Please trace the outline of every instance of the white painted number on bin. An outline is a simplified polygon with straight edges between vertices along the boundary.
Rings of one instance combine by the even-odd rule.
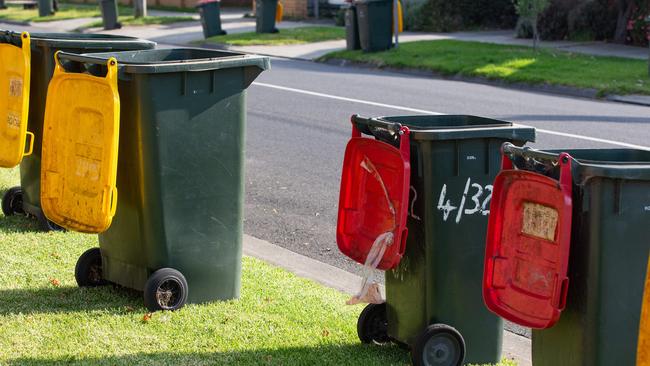
[[[443,215],[443,221],[447,221],[450,215],[455,211],[455,222],[459,223],[464,215],[469,215],[480,214],[484,216],[489,215],[489,203],[492,197],[492,185],[481,186],[480,184],[471,182],[471,178],[468,178],[465,185],[463,194],[460,198],[460,202],[459,206],[453,206],[451,199],[447,199],[447,185],[443,184],[439,197],[437,209],[441,211]]]

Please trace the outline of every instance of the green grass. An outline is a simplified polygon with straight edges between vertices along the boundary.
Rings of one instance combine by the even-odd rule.
[[[24,10],[21,6],[10,5],[7,10],[0,10],[0,20],[7,20],[25,22],[42,22],[82,18],[100,17],[101,15],[98,5],[92,5],[64,3],[59,5],[59,11],[51,16],[39,17],[37,9]],[[139,25],[162,24],[167,24],[185,21],[192,21],[194,18],[187,16],[168,16],[170,17],[155,16],[140,18],[134,18],[132,7],[120,6],[118,8],[120,22],[124,25]],[[100,27],[103,25],[102,20],[97,20],[81,28]]]
[[[0,10],[0,20],[6,20],[24,22],[42,22],[90,17],[100,17],[101,15],[98,5],[89,5],[64,3],[59,5],[59,11],[52,15],[51,16],[39,17],[38,13],[38,9],[29,9],[25,10],[22,6],[9,5],[7,9],[3,10]],[[127,7],[119,6],[119,15],[128,15],[132,14],[132,9]]]
[[[207,42],[240,46],[261,45],[272,45],[270,46],[282,45],[301,44],[331,40],[341,39],[345,39],[345,30],[341,27],[316,27],[305,27],[290,29],[281,29],[279,33],[270,34],[268,33],[260,34],[253,32],[242,33],[211,37],[201,42]]]
[[[409,353],[397,346],[361,345],[356,336],[356,321],[362,306],[345,306],[346,296],[253,258],[244,257],[241,300],[187,306],[177,312],[156,312],[146,321],[141,293],[119,287],[77,288],[73,273],[77,258],[86,249],[97,245],[97,236],[75,233],[38,233],[36,222],[24,217],[6,217],[0,214],[0,359],[0,365],[319,365],[408,365]],[[0,194],[18,183],[18,170],[0,169]],[[512,361],[504,361],[501,366],[516,366]]]
[[[596,89],[600,95],[613,94],[650,94],[650,80],[647,73],[647,61],[612,57],[589,56],[547,49],[534,52],[531,47],[501,45],[450,40],[403,42],[397,49],[376,53],[363,53],[359,51],[338,51],[325,56],[320,60],[335,59],[342,59],[371,64],[381,67],[420,69],[429,70],[446,75],[458,75],[532,84],[547,84]]]

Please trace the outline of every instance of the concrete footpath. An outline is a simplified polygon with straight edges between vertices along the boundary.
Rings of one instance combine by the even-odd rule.
[[[284,248],[248,235],[244,235],[244,255],[254,257],[274,265],[284,268],[301,277],[309,279],[351,295],[358,291],[361,281],[359,276],[330,265],[293,252]],[[505,330],[503,341],[503,357],[515,360],[519,366],[532,366],[531,349],[531,341],[527,338]],[[382,285],[381,292],[385,295],[385,291]]]

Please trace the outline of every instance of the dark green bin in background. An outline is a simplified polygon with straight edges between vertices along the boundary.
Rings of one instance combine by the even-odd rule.
[[[532,331],[532,357],[534,366],[584,366],[635,365],[636,358],[641,310],[650,245],[650,151],[626,149],[613,149],[585,150],[562,150],[572,155],[573,197],[573,215],[571,248],[568,267],[569,287],[566,307],[559,320],[552,328]],[[545,152],[505,147],[505,151],[512,157],[517,167],[557,177],[558,171],[553,162],[561,151]]]
[[[57,225],[46,219],[41,209],[40,201],[41,145],[43,124],[48,86],[54,71],[54,55],[58,50],[79,53],[150,49],[155,47],[155,43],[135,38],[122,36],[83,34],[45,33],[31,33],[31,76],[28,125],[27,129],[34,134],[34,146],[32,154],[24,157],[20,165],[20,174],[21,186],[10,189],[2,199],[20,199],[22,203],[22,211],[37,218],[43,230],[60,229]],[[17,46],[22,46],[21,34],[10,31],[0,31],[0,43],[11,43]]]
[[[367,119],[356,116],[352,119],[361,132],[395,145],[399,144],[396,133],[401,125],[409,127],[411,144],[411,184],[406,251],[398,267],[385,273],[387,333],[388,339],[411,346],[415,366],[425,364],[422,354],[426,349],[418,349],[429,325],[441,323],[452,327],[462,334],[466,348],[465,363],[495,363],[500,360],[503,328],[502,320],[487,310],[482,299],[482,282],[487,222],[492,183],[500,168],[500,147],[506,140],[521,145],[536,138],[534,128],[515,126],[508,122],[472,116],[441,115],[437,116],[410,116]],[[435,362],[429,364],[446,365],[444,357],[451,357],[447,348]],[[364,331],[363,313],[359,325],[360,337]],[[365,309],[382,309],[372,305]]]
[[[221,12],[220,6],[220,0],[211,0],[209,1],[201,1],[196,4],[196,8],[199,12],[203,30],[204,38],[221,35],[225,35],[226,31],[223,30],[220,16]]]
[[[256,22],[256,33],[278,33],[278,29],[276,27],[276,15],[278,3],[278,0],[255,0]]]
[[[357,0],[355,2],[360,43],[361,49],[365,52],[374,52],[387,50],[392,47],[393,0]]]
[[[79,55],[61,54],[61,60],[84,64],[91,73],[104,74],[107,58],[116,57],[118,64],[118,87],[121,110],[117,186],[119,191],[117,210],[110,229],[99,235],[100,250],[91,249],[79,258],[76,274],[79,285],[94,285],[102,283],[101,279],[88,278],[87,263],[99,264],[105,280],[138,290],[144,290],[145,305],[151,310],[180,308],[185,301],[193,303],[238,298],[240,293],[243,222],[245,103],[245,90],[261,72],[271,67],[269,58],[238,53],[195,49],[164,49],[156,50]],[[158,296],[167,289],[175,300],[160,301]]]

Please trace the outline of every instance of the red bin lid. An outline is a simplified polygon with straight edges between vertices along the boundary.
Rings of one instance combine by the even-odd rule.
[[[400,128],[400,150],[385,142],[363,137],[353,123],[352,137],[346,148],[342,172],[337,228],[337,243],[341,252],[355,261],[364,264],[373,245],[383,234],[392,233],[392,243],[389,243],[377,268],[384,270],[396,267],[404,253],[407,230],[406,226],[410,181],[410,157],[409,130],[405,127]]]
[[[565,153],[559,156],[560,174],[559,181],[544,175],[524,170],[514,170],[508,157],[503,156],[504,169],[497,176],[493,186],[493,195],[488,223],[483,289],[484,302],[491,311],[506,319],[523,326],[540,329],[549,328],[557,322],[565,306],[568,282],[567,273],[571,231],[572,203],[571,157]]]

